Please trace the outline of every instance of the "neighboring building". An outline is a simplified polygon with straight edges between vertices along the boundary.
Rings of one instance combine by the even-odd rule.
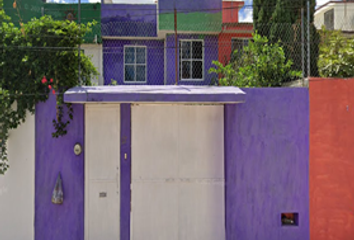
[[[239,12],[244,5],[244,1],[228,1],[223,1],[223,6],[222,29],[219,35],[219,62],[226,64],[229,62],[232,55],[236,50],[241,51],[243,47],[248,45],[249,38],[252,38],[253,28],[253,23],[239,23]]]
[[[98,79],[92,79],[93,83],[99,85],[103,85],[103,63],[102,48],[101,25],[101,3],[95,3],[93,4],[81,4],[81,23],[86,24],[90,22],[96,21],[96,25],[93,27],[92,32],[88,33],[85,37],[85,44],[81,45],[85,55],[92,57],[92,62],[96,68],[99,73]],[[62,20],[66,19],[76,21],[78,21],[78,4],[65,4],[47,3],[43,5],[43,14],[52,16],[55,19]]]
[[[169,0],[159,0],[159,31],[165,34],[166,43],[165,48],[165,84],[175,84],[177,76],[179,84],[188,85],[210,85],[218,75],[207,73],[212,66],[212,61],[218,59],[218,35],[221,31],[222,17],[222,0],[199,0],[197,1],[183,0],[173,2]],[[177,25],[178,36],[177,37],[177,45],[174,31],[174,9],[176,9]],[[176,45],[178,49],[176,58]]]
[[[167,0],[157,1],[153,4],[115,4],[110,0],[105,0],[100,4],[81,4],[81,22],[86,23],[96,20],[97,24],[91,33],[85,37],[86,44],[82,45],[85,54],[93,56],[92,60],[100,74],[100,79],[95,82],[99,85],[108,85],[114,82],[119,85],[143,84],[152,85],[169,85],[178,83],[184,85],[209,85],[215,83],[218,77],[215,73],[210,74],[209,69],[213,67],[212,61],[218,60],[226,64],[230,59],[231,53],[247,44],[252,32],[252,23],[238,23],[238,12],[245,3],[240,1],[205,0],[192,1],[188,0],[173,1]],[[55,19],[67,19],[76,21],[78,16],[78,4],[68,4],[46,3],[41,0],[31,0],[28,4],[21,5],[20,9],[26,9],[20,12],[22,21],[26,22],[33,17],[39,17],[45,14],[50,15]],[[8,5],[9,13],[16,23],[18,17],[16,11]],[[174,31],[177,30],[177,37]]]
[[[179,1],[175,3],[169,0],[161,0],[154,4],[102,4],[102,29],[104,52],[104,70],[105,84],[110,84],[113,80],[120,84],[172,85],[176,83],[176,76],[179,84],[188,85],[209,85],[215,75],[207,72],[212,66],[212,61],[218,59],[218,35],[221,30],[222,19],[221,10],[221,0]],[[177,45],[175,33],[175,8],[177,20]]]
[[[315,13],[314,19],[314,23],[317,29],[321,29],[324,25],[327,30],[342,30],[343,32],[351,35],[354,34],[354,1],[330,1],[317,9]]]
[[[160,85],[164,85],[164,39],[157,36],[157,4],[102,4],[102,27],[103,49],[104,81],[105,85],[111,84],[112,80],[116,81],[118,85],[127,84],[139,84]]]
[[[46,3],[46,0],[27,0],[25,1],[17,1],[18,10],[13,8],[13,1],[4,1],[4,7],[7,13],[15,24],[19,23],[21,18],[21,22],[27,22],[34,18],[39,18],[44,15],[49,15],[56,20],[65,20],[78,21],[78,4]],[[92,56],[92,62],[100,74],[98,78],[92,81],[98,85],[103,85],[103,77],[102,70],[103,72],[102,60],[101,17],[101,3],[95,3],[93,4],[81,4],[81,23],[88,24],[86,23],[95,21],[97,22],[90,33],[87,34],[84,39],[86,43],[81,46],[85,54]]]

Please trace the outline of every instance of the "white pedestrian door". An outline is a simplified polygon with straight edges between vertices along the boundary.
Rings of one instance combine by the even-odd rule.
[[[132,211],[131,240],[225,240],[224,186],[224,150],[223,105],[196,105],[142,104],[132,106]]]
[[[119,104],[86,104],[85,113],[85,184],[85,240],[119,240],[120,228],[119,220],[120,212],[120,118],[120,109]]]

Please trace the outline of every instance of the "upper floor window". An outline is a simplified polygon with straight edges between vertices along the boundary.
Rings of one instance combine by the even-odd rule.
[[[324,24],[327,30],[334,30],[334,9],[331,9],[324,13]]]
[[[245,46],[248,46],[249,40],[250,39],[236,38],[232,38],[231,42],[232,44],[232,53],[234,53],[236,49],[237,50],[239,51],[237,52],[241,52]]]
[[[180,40],[180,60],[179,64],[180,78],[182,80],[203,80],[204,64],[203,65],[204,57],[204,40]]]
[[[144,46],[125,46],[124,49],[124,81],[128,83],[145,83],[147,78],[147,63],[146,65],[147,60],[146,47]]]

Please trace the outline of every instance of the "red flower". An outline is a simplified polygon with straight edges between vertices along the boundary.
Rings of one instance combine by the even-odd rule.
[[[53,79],[51,77],[50,82],[53,83]]]
[[[47,80],[45,76],[44,76],[41,81],[42,83],[43,84],[47,82]]]
[[[53,88],[52,93],[55,94],[55,90]]]
[[[50,89],[52,89],[52,86],[50,85],[47,87]]]

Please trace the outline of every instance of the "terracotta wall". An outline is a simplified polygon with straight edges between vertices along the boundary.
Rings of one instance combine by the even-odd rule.
[[[252,38],[252,33],[220,33],[218,39],[218,47],[219,45],[218,52],[218,56],[219,62],[224,63],[222,64],[227,64],[230,60],[231,55],[232,51],[232,39],[235,38],[239,38],[243,39],[248,38]],[[239,27],[239,30],[245,30],[241,28],[243,27]]]
[[[350,240],[354,239],[354,182],[353,178],[354,174],[354,79],[323,79],[315,78],[310,80],[310,195],[310,232],[311,240]]]

